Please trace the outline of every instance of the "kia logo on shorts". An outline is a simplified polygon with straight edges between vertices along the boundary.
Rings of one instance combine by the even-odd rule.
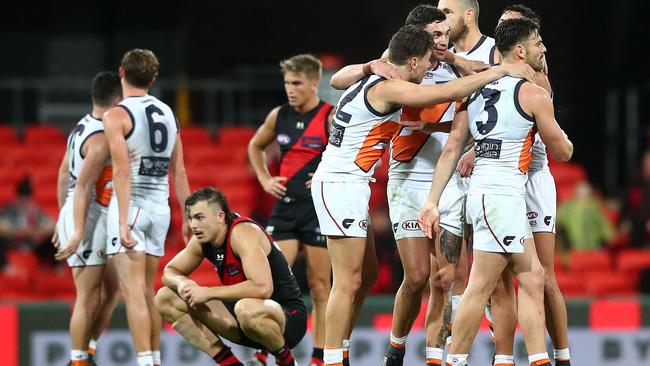
[[[515,238],[515,236],[506,236],[505,238],[504,236],[503,243],[508,247]]]
[[[364,230],[367,230],[367,220],[361,220],[359,223],[359,227]]]
[[[538,213],[532,211],[527,213],[527,217],[529,220],[534,219],[538,217]]]
[[[420,230],[419,222],[416,220],[410,220],[403,222],[402,227],[404,230],[413,231]]]
[[[342,226],[346,229],[348,229],[352,224],[355,220],[353,219],[347,218],[342,221]]]

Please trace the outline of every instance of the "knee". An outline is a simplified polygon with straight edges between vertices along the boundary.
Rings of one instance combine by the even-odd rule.
[[[242,328],[246,330],[254,330],[260,323],[261,318],[264,317],[264,313],[260,309],[259,304],[255,300],[249,299],[240,299],[235,305],[234,310],[237,320]]]
[[[527,276],[527,283],[523,284],[519,283],[531,292],[538,292],[543,293],[544,291],[546,280],[546,272],[543,267],[539,266],[531,269],[529,276]]]
[[[167,287],[161,287],[157,293],[154,298],[154,304],[157,311],[164,317],[169,314],[171,309],[172,305],[173,298],[178,296],[173,290]]]
[[[456,278],[456,272],[451,266],[447,266],[439,271],[439,282],[440,286],[444,292],[448,292],[452,287]]]
[[[418,292],[423,290],[427,283],[429,275],[428,271],[423,270],[419,269],[415,269],[417,270],[405,272],[404,277],[403,283],[404,289],[410,292]]]
[[[314,302],[326,302],[328,298],[330,290],[330,283],[329,278],[322,277],[310,276],[308,284],[311,292],[311,297]]]

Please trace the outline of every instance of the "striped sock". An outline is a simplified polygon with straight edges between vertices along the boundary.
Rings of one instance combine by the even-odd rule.
[[[294,365],[294,358],[290,348],[286,346],[285,346],[280,349],[273,352],[271,353],[275,356],[276,360],[276,364],[280,366],[289,366]]]
[[[343,339],[342,342],[342,346],[343,360],[342,362],[343,366],[350,366],[349,356],[349,352],[351,345],[351,340],[349,339]]]
[[[213,360],[218,364],[222,366],[243,366],[240,360],[233,354],[229,346],[224,346],[214,357],[213,355]]]
[[[468,354],[448,354],[447,357],[446,362],[446,366],[467,366],[467,360]]]
[[[268,359],[268,351],[260,349],[259,349],[255,351],[254,356],[256,358],[261,362],[264,364],[266,364]]]
[[[441,366],[442,364],[442,359],[444,350],[439,348],[431,347],[426,347],[425,354],[426,352],[426,362],[427,366]]]
[[[312,350],[311,360],[310,361],[310,365],[315,365],[322,366],[324,363],[323,356],[324,358],[324,351],[322,348],[318,348],[314,347]]]
[[[540,353],[531,355],[529,355],[529,362],[531,366],[551,366],[551,363],[547,353],[545,351],[544,353]]]
[[[402,337],[395,337],[391,331],[390,338],[390,345],[398,349],[405,349],[406,339],[407,341],[408,334]]]
[[[331,348],[325,347],[324,352],[324,362],[325,366],[343,366],[343,348]]]
[[[569,366],[571,365],[570,360],[570,355],[569,348],[566,348],[562,349],[554,349],[554,353],[555,365],[558,366]]]
[[[507,366],[514,365],[514,359],[513,355],[495,355],[494,358],[494,366]]]
[[[150,351],[144,351],[142,352],[138,352],[136,358],[137,362],[137,366],[153,366],[153,359],[152,352]]]

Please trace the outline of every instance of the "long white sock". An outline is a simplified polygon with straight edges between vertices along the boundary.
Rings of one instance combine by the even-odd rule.
[[[405,348],[405,344],[407,340],[408,336],[408,334],[402,337],[395,337],[391,331],[390,336],[390,342],[392,346],[396,348],[403,349]]]
[[[426,360],[427,364],[432,363],[442,364],[442,361],[444,350],[439,348],[431,347],[426,347],[425,351],[426,355]]]
[[[557,360],[561,360],[565,361],[566,360],[570,360],[570,355],[569,348],[564,348],[566,349],[554,349],[554,359]]]
[[[85,350],[71,350],[70,353],[70,359],[73,360],[88,360],[88,352]]]
[[[152,353],[151,351],[146,351],[142,352],[138,352],[137,355],[137,366],[152,366],[154,365]]]
[[[549,363],[550,365],[550,361],[547,353],[545,352],[543,353],[533,354],[528,356],[529,360],[529,363],[535,365],[540,361],[545,361]]]
[[[468,354],[448,354],[447,357],[446,362],[448,366],[466,366],[467,364],[467,360]]]
[[[152,354],[154,365],[161,365],[161,354],[160,350],[154,350],[153,349]]]
[[[326,348],[324,349],[323,360],[325,365],[333,365],[342,363],[343,359],[343,349],[341,348],[337,348],[329,349],[331,348]]]
[[[514,364],[514,359],[513,355],[495,355],[494,360],[494,364],[495,366],[506,365]]]

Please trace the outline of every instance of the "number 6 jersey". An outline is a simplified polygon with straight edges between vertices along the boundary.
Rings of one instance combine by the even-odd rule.
[[[132,123],[132,127],[125,137],[128,148],[131,177],[131,200],[136,203],[144,204],[153,211],[168,210],[169,183],[168,172],[170,160],[175,144],[178,131],[178,126],[171,108],[156,98],[150,95],[134,96],[125,99],[117,106],[124,109],[130,116]]]
[[[519,89],[525,80],[506,76],[487,85],[473,97],[468,110],[470,116],[475,116],[469,123],[470,132],[475,142],[476,159],[469,190],[469,194],[494,194],[524,197],[528,170],[532,157],[532,147],[536,131],[535,120],[522,109],[518,99]]]

